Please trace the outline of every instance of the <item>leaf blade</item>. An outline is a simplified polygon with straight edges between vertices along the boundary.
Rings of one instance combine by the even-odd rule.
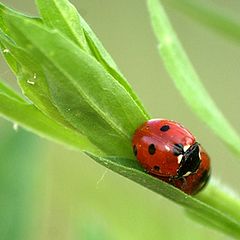
[[[124,77],[120,71],[116,64],[92,30],[83,18],[79,15],[74,7],[69,1],[65,0],[37,0],[37,4],[40,12],[43,18],[45,23],[53,29],[57,29],[66,36],[70,39],[75,42],[84,50],[93,56],[110,73],[116,81],[117,81],[122,85],[137,104],[146,118],[149,118],[149,114],[148,114],[140,100],[133,90],[128,82]],[[73,16],[67,18],[66,16]],[[49,16],[54,16],[52,18]]]
[[[3,55],[4,58],[13,72],[15,74],[23,94],[25,96],[31,101],[35,103],[33,104],[44,113],[56,120],[60,123],[75,130],[61,115],[57,109],[54,105],[49,95],[49,91],[46,80],[41,68],[34,59],[30,57],[28,53],[22,48],[19,48],[14,42],[12,38],[12,33],[9,29],[6,22],[6,17],[9,15],[17,16],[30,19],[38,24],[42,24],[41,19],[29,17],[15,11],[1,4],[0,5],[0,27],[2,31],[0,31],[0,43]]]
[[[9,50],[4,54],[4,58],[5,58],[8,64],[12,69],[15,73],[20,87],[24,95],[25,96],[34,103],[34,105],[44,113],[57,121],[62,124],[71,128],[73,128],[63,117],[54,105],[52,100],[50,96],[48,85],[42,69],[28,54],[26,51],[18,47],[9,41],[0,34],[0,41],[3,49]],[[15,67],[16,65],[16,69],[13,69]]]
[[[43,19],[45,24],[50,27],[54,29],[57,29],[68,37],[72,40],[77,44],[84,50],[89,51],[89,50],[85,37],[80,21],[78,13],[76,9],[69,1],[65,0],[36,0],[36,3],[40,12],[41,16]]]
[[[132,156],[131,144],[130,143],[131,137],[136,128],[147,119],[137,104],[131,97],[127,91],[116,81],[112,77],[96,60],[77,47],[73,42],[68,40],[56,31],[50,30],[28,19],[9,15],[5,17],[9,23],[9,27],[14,33],[14,40],[21,46],[25,48],[32,58],[37,58],[41,65],[44,67],[53,100],[61,113],[72,125],[85,135],[89,137],[106,151],[108,148],[113,155],[115,150],[119,148],[120,153],[126,156]],[[92,130],[92,124],[95,124],[96,134],[90,132]]]
[[[3,94],[9,97],[15,99],[13,100],[19,101],[23,103],[25,103],[24,99],[21,98],[18,94],[5,84],[1,81],[0,82],[0,94]]]
[[[229,147],[229,149],[239,157],[240,155],[240,137],[224,116],[210,96],[201,82],[191,63],[183,49],[172,27],[162,6],[158,0],[148,0],[148,7],[153,29],[159,45],[159,52],[162,58],[166,68],[174,83],[186,102],[196,115],[212,129],[215,134]]]
[[[128,82],[123,75],[119,69],[114,61],[104,47],[98,38],[84,19],[80,16],[81,21],[83,29],[84,29],[85,36],[90,47],[90,48],[94,54],[95,58],[99,61],[114,78],[126,89],[142,111],[146,118],[150,118],[150,117],[149,113],[145,110],[144,106],[139,98],[135,93]]]
[[[197,214],[203,219],[207,219],[211,222],[213,227],[223,232],[231,235],[235,237],[240,237],[240,224],[239,217],[234,215],[227,211],[225,212],[220,207],[219,209],[215,208],[206,202],[200,200],[196,198],[190,196],[184,193],[178,189],[144,172],[138,164],[137,162],[131,161],[127,159],[115,157],[100,157],[87,153],[86,154],[102,165],[123,176],[141,185],[158,194],[160,194],[169,199],[181,205],[187,209],[187,210]],[[235,210],[240,208],[239,199],[237,199],[237,204],[234,203]],[[221,188],[218,188],[217,191],[221,192]],[[221,202],[221,199],[215,199],[220,202]],[[204,192],[203,190],[202,196],[204,196]]]
[[[1,92],[0,93],[0,115],[5,118],[12,121],[37,134],[43,137],[45,137],[59,143],[63,143],[81,150],[88,149],[92,152],[95,152],[101,154],[101,151],[91,144],[87,138],[79,134],[77,134],[69,129],[55,122],[40,112],[34,105],[21,102],[16,100]]]

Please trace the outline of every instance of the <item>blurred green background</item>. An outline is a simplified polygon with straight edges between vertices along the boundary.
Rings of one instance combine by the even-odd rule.
[[[85,240],[126,239],[141,240],[150,239],[228,239],[227,237],[215,231],[198,224],[187,217],[183,209],[174,203],[106,169],[80,153],[71,151],[59,145],[52,143],[26,132],[20,128],[14,130],[13,124],[0,118],[0,239],[13,240],[70,240],[81,239]],[[145,0],[118,1],[106,0],[74,0],[74,4],[96,33],[115,60],[153,117],[173,119],[180,122],[193,132],[209,153],[212,159],[213,173],[215,178],[239,193],[239,167],[234,158],[206,126],[196,118],[186,105],[169,78],[158,55],[156,44],[150,25]],[[240,64],[240,46],[235,43],[216,34],[209,29],[195,22],[168,4],[168,0],[163,3],[182,42],[207,89],[234,127],[240,132],[238,103],[240,99],[239,88]],[[240,2],[232,0],[200,0],[206,5],[216,5],[231,16],[239,17]],[[29,14],[37,14],[33,0],[4,0],[3,3]],[[16,81],[4,62],[1,59],[0,76],[17,89]]]

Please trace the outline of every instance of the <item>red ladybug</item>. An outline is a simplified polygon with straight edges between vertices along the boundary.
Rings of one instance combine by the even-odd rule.
[[[173,185],[188,194],[194,195],[205,186],[210,176],[210,160],[208,155],[192,134],[188,130],[178,123],[170,120],[160,119],[154,119],[146,122],[137,129],[133,137],[132,144],[134,153],[140,163],[148,173],[160,179]]]

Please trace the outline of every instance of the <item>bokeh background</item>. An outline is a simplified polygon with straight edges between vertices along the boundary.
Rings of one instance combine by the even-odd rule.
[[[111,239],[115,240],[178,239],[229,239],[225,236],[191,220],[180,206],[110,171],[99,165],[79,152],[70,151],[66,148],[35,136],[0,118],[0,239],[13,240],[103,240]],[[145,0],[118,1],[108,0],[75,0],[72,1],[97,34],[133,87],[141,98],[144,104],[153,117],[173,119],[180,122],[193,132],[209,153],[212,159],[213,177],[239,194],[239,166],[227,149],[202,122],[200,122],[186,105],[174,86],[164,68],[156,48],[156,42],[151,29]],[[240,132],[239,118],[240,56],[240,45],[215,33],[206,27],[201,25],[168,4],[168,0],[162,1],[184,46],[207,89],[234,127]],[[198,0],[206,5],[217,6],[221,11],[239,19],[240,2],[233,0]],[[4,0],[3,3],[29,14],[37,14],[33,0]],[[1,58],[0,77],[17,89],[16,81]]]

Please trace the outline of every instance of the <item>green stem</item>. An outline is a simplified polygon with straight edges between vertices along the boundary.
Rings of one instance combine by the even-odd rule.
[[[223,232],[224,233],[234,237],[234,238],[239,239],[240,237],[239,222],[240,224],[240,201],[239,197],[232,191],[226,187],[222,185],[219,181],[212,179],[212,180],[206,189],[198,194],[196,198],[207,205],[213,208],[223,215],[225,217],[220,220],[218,216],[213,215],[209,216],[204,213],[200,210],[201,211],[194,211],[191,209],[185,209],[189,216],[200,222],[204,225],[214,228]]]
[[[207,204],[230,216],[238,222],[240,222],[240,201],[239,196],[238,196],[231,190],[224,186],[220,182],[213,179],[209,185],[204,191],[200,192],[197,196],[198,199]]]

